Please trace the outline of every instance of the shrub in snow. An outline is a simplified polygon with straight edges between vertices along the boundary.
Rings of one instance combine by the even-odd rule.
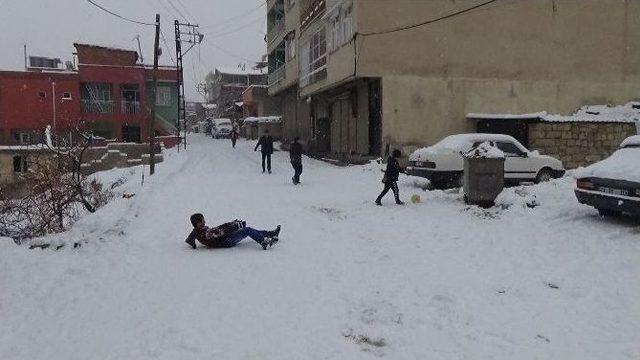
[[[96,180],[89,181],[81,171],[84,153],[88,147],[88,139],[81,136],[76,136],[77,142],[65,144],[61,138],[57,147],[49,147],[49,151],[28,154],[29,170],[23,175],[24,193],[21,197],[14,198],[0,190],[0,236],[10,237],[19,242],[25,239],[41,236],[52,233],[62,232],[75,222],[83,211],[94,212],[109,201],[112,197],[112,192],[104,189],[101,183]],[[48,146],[54,142],[47,139]]]

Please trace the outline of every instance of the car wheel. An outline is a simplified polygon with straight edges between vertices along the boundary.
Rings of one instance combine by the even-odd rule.
[[[607,217],[618,216],[622,213],[621,212],[613,210],[605,209],[597,209],[600,216],[603,217]]]
[[[542,168],[538,173],[535,180],[536,183],[547,182],[553,179],[553,174],[550,168]]]

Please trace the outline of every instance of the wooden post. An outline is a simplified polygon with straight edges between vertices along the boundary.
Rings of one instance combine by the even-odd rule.
[[[154,48],[154,61],[152,77],[153,85],[153,91],[149,130],[150,135],[149,140],[150,152],[150,175],[155,174],[155,124],[157,100],[157,88],[159,47],[160,23],[160,14],[156,14],[156,26]]]

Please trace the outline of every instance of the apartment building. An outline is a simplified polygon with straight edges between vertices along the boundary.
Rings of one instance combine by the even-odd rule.
[[[266,85],[267,79],[267,73],[259,69],[231,68],[217,67],[207,78],[207,92],[208,102],[213,105],[213,116],[217,118],[226,118],[237,119],[242,118],[243,112],[243,106],[242,102],[243,94],[251,85]]]
[[[269,93],[282,101],[285,137],[302,136],[313,150],[351,157],[385,154],[389,149],[400,148],[406,153],[419,146],[430,145],[449,134],[476,131],[475,123],[466,118],[467,113],[522,114],[544,111],[556,114],[570,114],[585,105],[620,105],[640,98],[640,37],[635,36],[640,30],[640,2],[629,0],[563,0],[541,1],[498,0],[483,6],[486,0],[461,1],[439,0],[269,0],[268,8]]]

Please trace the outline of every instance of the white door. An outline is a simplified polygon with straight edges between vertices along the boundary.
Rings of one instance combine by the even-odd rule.
[[[536,175],[537,175],[535,169],[532,169],[530,160],[527,153],[523,151],[515,144],[511,142],[496,142],[496,146],[505,153],[505,178],[510,179],[515,179],[530,180],[535,179]]]

